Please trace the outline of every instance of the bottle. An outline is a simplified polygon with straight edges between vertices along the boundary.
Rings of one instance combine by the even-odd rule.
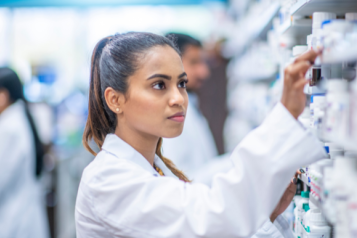
[[[357,21],[357,13],[353,12],[349,12],[351,13],[346,13],[345,16],[345,20],[348,21]]]
[[[309,192],[307,191],[302,191],[301,194],[301,198],[298,203],[296,209],[295,207],[296,211],[295,213],[297,214],[296,218],[295,227],[296,228],[295,233],[298,238],[302,238],[303,234],[303,225],[302,227],[303,216],[305,212],[304,208],[304,204],[308,204],[309,202]]]
[[[310,225],[311,218],[310,220],[310,215],[312,211],[320,211],[318,207],[311,201],[311,198],[310,198],[308,206],[309,210],[305,213],[303,221],[304,221],[304,225],[303,223],[305,230],[304,237],[309,237],[310,228],[311,224]]]
[[[308,237],[311,238],[330,238],[331,229],[332,228],[328,226],[327,222],[322,214],[320,210],[314,210],[310,212],[309,220]]]
[[[301,223],[303,231],[302,236],[302,238],[308,237],[307,236],[307,224],[309,220],[309,216],[310,212],[309,214],[310,209],[309,204],[303,204],[303,208],[302,221]]]
[[[323,119],[325,114],[325,110],[326,98],[324,95],[314,95],[313,98],[314,102],[313,109],[313,116],[312,120],[313,120],[312,130],[314,134],[318,136],[322,136],[322,129]]]
[[[322,49],[321,34],[321,27],[323,22],[327,20],[336,19],[336,15],[335,13],[325,12],[314,12],[313,15],[312,36],[313,35],[311,38],[311,45],[312,49],[317,50],[318,50]],[[321,61],[319,57],[315,60],[315,63],[312,68],[310,87],[317,86],[321,80],[330,78],[331,74],[331,70],[330,66],[326,65],[321,66]]]
[[[350,103],[349,122],[349,129],[350,137],[349,135],[350,140],[357,142],[357,76],[356,79],[351,84],[351,90]]]
[[[351,195],[355,189],[349,181],[353,178],[356,172],[357,164],[357,160],[354,158],[341,157],[337,157],[334,161],[333,179],[332,183],[331,196],[333,204],[335,211],[336,219],[334,233],[334,237],[350,238],[349,224],[348,217],[348,202]]]
[[[352,188],[350,195],[348,199],[347,209],[348,217],[347,216],[348,221],[348,225],[349,233],[350,237],[357,237],[357,189],[354,188],[357,188],[357,168],[353,168],[355,169],[355,171],[351,178],[347,178],[349,183],[351,184],[350,188]],[[345,157],[348,158],[354,159],[356,162],[357,158],[357,152],[350,151],[346,151],[345,153]]]
[[[331,79],[333,80],[328,80],[327,87],[328,92],[326,96],[326,121],[324,135],[329,140],[345,140],[348,138],[349,108],[349,102],[348,83],[346,80],[338,79]]]

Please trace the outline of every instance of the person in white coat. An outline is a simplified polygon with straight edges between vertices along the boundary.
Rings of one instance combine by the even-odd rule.
[[[180,136],[173,138],[168,138],[163,140],[163,154],[175,163],[188,177],[190,179],[194,181],[197,179],[197,173],[206,165],[213,160],[217,158],[218,153],[212,133],[206,119],[199,109],[199,100],[196,92],[202,85],[209,75],[209,69],[203,58],[203,52],[201,42],[188,35],[175,33],[169,33],[166,37],[174,37],[175,42],[181,53],[182,62],[189,81],[186,86],[188,94],[189,102],[183,131]]]
[[[182,63],[189,80],[186,86],[189,100],[183,131],[180,136],[173,138],[165,138],[162,145],[163,155],[169,158],[179,168],[194,182],[204,182],[209,185],[214,174],[221,172],[227,172],[232,166],[228,154],[218,157],[218,153],[212,133],[206,119],[200,110],[199,99],[196,93],[202,86],[204,82],[208,77],[210,73],[209,69],[204,59],[203,54],[202,43],[198,40],[186,34],[170,33],[165,36],[174,38],[175,42],[181,53]],[[288,238],[293,236],[288,223],[286,219],[280,215],[289,205],[295,194],[296,186],[292,183],[284,197],[284,203],[277,216],[272,216],[255,234],[252,238],[276,238],[283,237]]]
[[[312,51],[299,57],[286,71],[283,99],[260,126],[250,133],[231,154],[232,168],[229,172],[215,176],[211,187],[197,183],[190,183],[186,176],[168,159],[162,156],[161,149],[162,137],[169,138],[178,136],[182,131],[188,103],[188,97],[185,87],[188,80],[182,64],[179,52],[172,41],[164,37],[149,33],[132,32],[104,38],[97,43],[92,55],[88,118],[83,137],[84,146],[97,157],[84,169],[78,191],[75,212],[77,237],[250,237],[266,222],[273,213],[298,167],[317,161],[325,156],[325,152],[318,140],[296,121],[304,108],[306,99],[302,89],[307,82],[304,76],[318,54]],[[93,139],[101,150],[97,155],[88,143]]]
[[[9,238],[45,238],[49,237],[48,225],[39,177],[41,173],[44,151],[41,143],[34,123],[23,95],[23,87],[18,77],[14,71],[8,68],[0,68],[0,170],[0,237]]]

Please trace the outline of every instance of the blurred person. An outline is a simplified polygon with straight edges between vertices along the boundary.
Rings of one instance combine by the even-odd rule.
[[[49,237],[48,224],[46,217],[44,202],[42,198],[41,186],[39,180],[42,168],[42,160],[44,153],[44,149],[38,135],[34,122],[23,94],[23,87],[16,73],[9,68],[0,68],[0,174],[0,237],[9,238],[45,238]]]
[[[175,138],[165,139],[163,141],[163,154],[174,162],[191,180],[195,181],[197,173],[199,173],[201,177],[205,177],[200,170],[205,165],[206,165],[217,157],[218,153],[214,138],[206,119],[200,110],[199,99],[196,92],[201,88],[203,84],[210,74],[209,68],[204,59],[203,53],[202,43],[196,39],[188,35],[176,33],[170,33],[165,36],[175,39],[175,42],[181,53],[182,64],[189,80],[186,86],[189,102],[185,119],[185,123],[183,131],[181,135]]]
[[[308,81],[303,77],[318,55],[313,50],[299,57],[285,72],[283,97],[263,123],[246,137],[231,155],[232,167],[230,171],[216,176],[211,187],[201,184],[193,183],[168,159],[163,156],[161,150],[162,138],[171,138],[179,136],[182,132],[188,105],[188,96],[186,90],[187,74],[184,70],[179,51],[170,39],[150,33],[132,32],[103,38],[97,44],[92,53],[88,117],[83,137],[84,146],[97,157],[83,171],[77,196],[75,213],[77,237],[245,237],[249,237],[270,218],[272,222],[284,206],[286,198],[290,197],[295,185],[289,181],[296,169],[305,164],[309,164],[325,157],[325,152],[319,140],[301,126],[297,119],[304,109],[306,100],[303,90]],[[92,139],[101,150],[98,154],[88,145]]]

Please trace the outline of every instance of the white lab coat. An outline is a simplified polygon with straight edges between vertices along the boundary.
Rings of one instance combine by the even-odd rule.
[[[185,120],[184,127],[182,134],[176,138],[164,139],[162,147],[163,149],[163,155],[173,161],[176,166],[185,173],[185,175],[194,180],[197,173],[204,165],[215,159],[218,155],[218,153],[214,139],[208,124],[205,118],[200,111],[197,95],[192,93],[188,93],[189,99],[189,103]]]
[[[305,164],[310,164],[324,157],[325,153],[319,141],[295,120],[280,102],[265,120],[262,125],[250,133],[233,152],[231,156],[234,166],[228,173],[217,175],[214,179],[211,189],[205,185],[196,183],[192,184],[179,181],[168,169],[160,159],[156,156],[154,163],[161,168],[166,176],[161,178],[158,174],[142,155],[114,134],[107,135],[101,151],[96,157],[86,168],[83,173],[78,192],[75,211],[77,238],[88,237],[163,237],[167,238],[176,237],[250,237],[264,224],[276,206],[297,168]]]
[[[35,160],[34,141],[30,126],[25,114],[23,101],[19,100],[3,111],[0,115],[0,210],[0,238],[44,238],[49,237],[48,224],[46,217],[44,202],[42,196],[40,184],[35,175]]]

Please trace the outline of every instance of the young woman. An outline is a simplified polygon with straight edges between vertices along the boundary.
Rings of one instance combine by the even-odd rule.
[[[179,52],[170,39],[149,33],[125,33],[102,39],[96,46],[92,55],[88,119],[84,134],[84,146],[95,155],[88,143],[92,138],[101,149],[94,160],[83,172],[76,203],[76,219],[77,237],[223,237],[249,237],[268,219],[285,190],[296,169],[302,165],[311,163],[323,157],[324,151],[318,140],[301,127],[296,119],[304,109],[305,103],[303,88],[306,83],[304,75],[318,54],[312,51],[300,57],[285,71],[285,82],[282,102],[277,105],[261,126],[249,134],[236,149],[231,156],[234,166],[229,173],[215,176],[211,189],[203,185],[190,183],[184,174],[171,162],[163,156],[160,149],[163,137],[176,137],[182,132],[188,101],[187,93],[185,87],[188,80],[182,64]]]

